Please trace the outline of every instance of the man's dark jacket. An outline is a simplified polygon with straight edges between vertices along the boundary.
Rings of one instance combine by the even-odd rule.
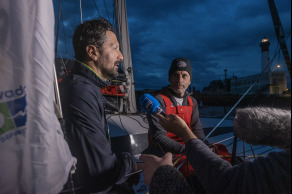
[[[100,89],[109,85],[111,83],[104,81],[95,74],[87,65],[76,62],[70,75],[60,83],[60,89],[61,99],[66,125],[66,134],[72,155],[77,158],[77,168],[75,177],[77,178],[77,183],[91,192],[100,192],[105,193],[112,189],[113,186],[123,183],[128,179],[124,176],[135,170],[135,158],[128,153],[124,153],[118,156],[117,156],[112,152],[109,137],[108,129],[104,107],[106,102],[105,97],[101,94]]]
[[[291,194],[291,146],[286,150],[269,153],[267,157],[258,157],[252,161],[247,161],[238,165],[233,166],[228,162],[219,157],[214,153],[199,139],[192,139],[186,143],[186,149],[185,149],[187,157],[195,171],[198,179],[201,183],[207,193],[214,194],[222,193],[223,194],[251,194],[255,193],[266,194],[273,194],[277,193],[286,194]],[[176,168],[169,166],[160,166],[155,172],[151,180],[149,189],[150,193],[162,193],[162,191],[169,194],[174,193],[194,193],[184,178]]]

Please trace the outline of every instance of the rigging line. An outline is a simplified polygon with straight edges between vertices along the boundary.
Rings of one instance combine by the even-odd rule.
[[[290,37],[291,33],[291,29],[287,36],[285,40],[286,42],[289,37]]]
[[[228,147],[234,144],[234,142],[232,142],[228,144],[225,146]],[[237,142],[241,141],[242,140],[238,139]],[[237,136],[232,136],[235,138]]]
[[[61,59],[63,60],[64,59],[60,50],[59,48],[58,51]]]
[[[280,52],[281,48],[280,49],[279,44],[277,44],[277,46],[275,50],[274,56],[273,57],[270,61],[267,67],[266,68],[270,65],[271,65],[275,58]],[[278,49],[278,47],[279,47],[279,48]],[[265,68],[265,70],[266,70],[266,69]]]
[[[61,62],[63,67],[63,70],[65,73],[67,77],[66,69],[66,65],[68,61],[67,59],[65,63],[63,58],[61,58]]]
[[[113,11],[113,16],[112,20],[113,22],[113,26],[116,26],[115,19],[115,11]],[[112,10],[115,10],[115,2],[113,0],[112,8],[113,6]]]
[[[77,9],[77,5],[76,7],[77,2],[76,4],[77,0],[75,0],[74,7],[74,26],[76,26],[76,16],[77,10],[76,12]]]
[[[127,70],[123,70],[125,71],[129,72],[128,73],[129,78],[128,79],[130,83],[128,84],[130,84],[129,87],[129,91],[128,100],[129,98],[130,100],[130,96],[132,97],[134,90],[132,89],[132,85],[134,85],[133,78],[133,70],[132,66],[130,69],[129,66]],[[137,112],[137,106],[136,109],[132,100],[131,102],[129,99],[129,107],[130,106],[132,107],[135,112]],[[130,55],[128,51],[128,59],[130,59]],[[128,49],[129,51],[131,50],[129,49]]]
[[[233,137],[230,137],[215,143],[216,144],[221,143],[230,139],[234,138],[236,136],[231,136]]]
[[[260,146],[256,148],[253,148],[253,150],[263,149],[264,148],[269,146],[267,146],[263,145],[265,146]],[[245,152],[250,152],[252,150],[248,150]],[[239,152],[241,153],[237,153],[239,154],[243,154],[243,152]]]
[[[81,1],[83,0],[80,0],[80,12],[81,20],[81,24],[83,24],[82,11],[82,2]]]
[[[120,117],[121,126],[122,124],[122,129],[129,135],[130,135],[123,125]],[[112,120],[119,128],[119,125],[112,119]],[[107,118],[107,120],[108,120],[108,119]]]
[[[246,157],[245,152],[246,154],[245,149],[245,142],[243,140],[243,159],[245,163],[245,155]]]
[[[106,11],[109,22],[110,21],[110,17],[109,16],[108,11],[105,0],[104,0],[104,4]]]
[[[64,61],[65,61],[63,57],[62,56],[61,51],[60,53],[60,49],[58,49],[61,61],[63,65],[63,69],[64,67],[63,71],[64,71],[66,76],[68,76],[68,74],[67,70],[68,70],[66,66],[68,62],[68,58],[65,59],[67,59],[65,63]]]
[[[264,154],[271,151],[275,149],[276,148],[272,148],[270,149],[265,151],[257,155],[260,156],[264,156]],[[252,159],[254,158],[250,158],[248,160]]]
[[[279,51],[278,59],[278,63],[279,65],[280,57],[281,56],[280,53]]]
[[[238,157],[243,158],[243,157],[251,159],[258,157],[262,157],[265,155],[254,155],[256,156],[250,155],[245,156],[241,155],[236,155],[236,157]],[[220,155],[216,155],[222,158],[230,158],[233,156],[227,155],[222,155],[218,154]]]
[[[120,122],[123,128],[128,134],[129,136],[130,134],[129,133],[124,126],[121,119],[121,115],[119,115]]]
[[[238,143],[237,138],[239,137],[235,136],[233,141],[234,143],[233,142],[232,152],[231,157],[232,155],[231,160],[230,162],[232,166],[235,165],[236,154],[237,148],[236,149],[237,145],[237,141]]]
[[[101,19],[101,15],[95,2],[95,0],[92,0],[98,13],[98,15]]]
[[[249,144],[253,155],[255,159],[255,154],[253,148],[251,144]]]
[[[262,155],[275,149],[277,148],[272,148],[270,149],[265,151],[259,154],[260,155]]]
[[[116,91],[117,95],[116,93],[116,99],[117,107],[119,107],[119,101],[117,88]],[[117,80],[116,79],[115,84],[117,87],[118,85]],[[118,113],[120,113],[120,108],[119,108],[118,109]]]
[[[55,49],[55,59],[57,55],[58,45],[59,31],[59,30],[61,18],[61,12],[62,8],[61,4],[62,0],[59,0],[59,8],[58,17],[57,30],[56,34]]]
[[[61,16],[62,20],[61,18],[62,24],[63,28],[62,26],[63,37],[65,45],[66,57],[68,60],[68,52],[67,47],[67,43],[65,35],[65,29],[64,24],[63,13],[61,13]]]
[[[108,120],[109,119],[113,116],[111,115],[109,116],[107,116],[109,117],[105,119]]]
[[[126,115],[125,116],[134,120],[138,123],[139,123],[139,125],[143,128],[148,129],[150,128],[144,127],[141,123],[141,122],[136,119]]]
[[[130,103],[131,104],[134,111],[137,112],[137,107],[136,105],[136,109],[133,102],[131,100]],[[130,83],[134,85],[134,81],[133,83]],[[132,90],[129,92],[134,92]],[[132,75],[133,77],[133,72]],[[132,82],[132,81],[131,80],[131,82]]]
[[[256,83],[255,81],[245,93],[238,101],[230,110],[221,120],[213,129],[204,139],[203,141],[205,141],[217,128],[229,115],[234,109],[248,93],[255,84]]]

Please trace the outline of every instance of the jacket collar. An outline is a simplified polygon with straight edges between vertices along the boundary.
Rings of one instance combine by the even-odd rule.
[[[106,87],[110,85],[111,83],[111,81],[108,81],[104,80],[95,72],[87,65],[86,64],[79,61],[76,61],[74,65],[74,69],[72,71],[73,74],[78,74],[82,75],[86,77],[90,80],[96,85],[100,87]]]

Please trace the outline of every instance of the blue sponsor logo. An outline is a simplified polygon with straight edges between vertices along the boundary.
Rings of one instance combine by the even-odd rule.
[[[10,131],[14,129],[21,130],[25,127],[27,119],[27,108],[25,91],[25,87],[21,86],[18,86],[20,87],[15,90],[0,91],[0,101],[4,98],[9,100],[8,101],[0,103],[0,138],[3,143],[3,139],[7,140],[7,136],[8,137],[9,140],[13,135],[24,134],[24,132],[20,133],[16,131],[15,133],[7,133]],[[6,133],[5,138],[4,137],[4,133],[5,135]]]
[[[21,84],[19,87],[14,90],[12,90],[0,91],[0,101],[2,101],[4,99],[9,99],[13,98],[13,99],[23,96],[25,93],[25,86],[21,86]]]

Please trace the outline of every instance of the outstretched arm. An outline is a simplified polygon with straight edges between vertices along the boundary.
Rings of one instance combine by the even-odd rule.
[[[288,151],[282,152],[276,152],[270,153],[268,157],[260,157],[251,162],[246,162],[237,166],[232,166],[226,161],[222,159],[215,154],[201,141],[192,134],[184,121],[174,114],[164,118],[162,115],[156,115],[159,117],[161,125],[177,135],[182,137],[186,145],[186,155],[195,171],[198,178],[208,193],[285,193],[291,193],[291,147]]]

